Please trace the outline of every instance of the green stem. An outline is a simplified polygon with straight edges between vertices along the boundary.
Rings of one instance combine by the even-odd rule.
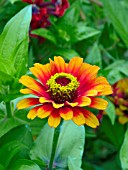
[[[54,129],[54,134],[53,138],[52,149],[50,161],[49,166],[49,170],[53,170],[53,166],[55,155],[57,145],[60,132],[60,127],[61,125],[58,126],[58,127]]]
[[[12,116],[11,103],[10,102],[6,102],[5,104],[6,106],[7,116],[8,118],[12,117]]]

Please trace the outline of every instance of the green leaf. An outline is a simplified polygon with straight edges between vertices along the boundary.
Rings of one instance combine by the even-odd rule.
[[[56,39],[54,35],[50,30],[43,28],[38,28],[40,29],[33,30],[32,33],[33,34],[40,36],[47,39],[55,44],[57,44]]]
[[[112,124],[113,125],[114,125],[116,117],[115,106],[107,97],[105,98],[108,102],[108,106],[106,110],[105,111],[110,119]]]
[[[71,161],[71,158],[76,167],[80,168],[81,166],[81,161],[85,139],[85,134],[84,127],[75,125],[72,121],[65,121],[62,126],[57,146],[55,158],[54,162],[56,163],[57,167],[61,168],[65,168],[68,166],[68,162],[69,156]],[[47,163],[49,162],[51,154],[52,143],[53,137],[54,129],[49,127],[47,124],[42,130],[42,131],[38,138],[36,139],[35,144],[32,149],[30,153],[30,155],[31,159],[36,160],[40,159],[41,160],[45,161]]]
[[[6,59],[0,58],[0,72],[2,72],[8,75],[14,75],[15,69],[11,64],[9,61],[10,60],[8,60],[5,58]]]
[[[28,6],[23,9],[10,20],[6,25],[0,37],[0,59],[5,59],[5,63],[4,60],[2,61],[6,68],[9,65],[13,68],[14,66],[15,70],[13,69],[15,73],[16,74],[22,74],[22,72],[24,72],[27,62],[28,41],[28,36],[29,26],[31,19],[31,6]],[[10,75],[14,74],[10,71],[9,74]],[[8,62],[8,64],[7,66],[6,59]],[[4,71],[6,71],[5,73],[8,71],[6,70]]]
[[[128,63],[124,60],[117,60],[117,61],[111,64],[107,67],[104,69],[109,72],[108,73],[107,78],[110,83],[113,84],[119,80],[123,78],[125,77],[120,73],[123,72],[123,73],[125,72],[121,70],[126,70],[126,66],[127,64],[125,63]]]
[[[24,123],[18,120],[18,119],[12,118],[8,118],[4,119],[6,118],[0,120],[1,127],[0,125],[0,137],[1,137],[9,131],[14,128]]]
[[[0,170],[5,170],[3,166],[3,165],[0,164]]]
[[[70,156],[68,159],[68,166],[70,170],[83,170],[79,167],[76,167],[75,164],[75,160],[73,160]]]
[[[13,162],[18,159],[23,158],[27,158],[29,153],[30,148],[32,145],[32,136],[30,130],[27,126],[20,126],[10,131],[6,134],[0,139],[0,159],[1,157],[0,162],[5,168],[6,169],[10,168]]]
[[[56,56],[61,56],[68,60],[69,60],[74,57],[76,56],[80,56],[75,50],[71,49],[62,48],[58,48],[55,53]]]
[[[10,0],[11,3],[15,3],[16,1],[20,1],[18,0]]]
[[[103,122],[102,122],[100,130],[103,132],[101,133],[104,133],[109,141],[113,144],[114,144],[114,146],[118,149],[119,149],[122,143],[124,137],[124,133],[125,127],[121,125],[121,124],[116,121],[114,125],[112,125],[112,124],[108,118],[109,117],[105,116],[103,118]]]
[[[122,65],[120,65],[119,70],[120,72],[127,76],[128,76],[128,62],[126,60],[125,62],[122,67]]]
[[[100,50],[97,43],[95,43],[90,52],[89,53],[89,54],[85,60],[87,62],[91,64],[93,64],[99,66],[101,69],[102,67],[102,57],[100,51]]]
[[[5,116],[6,112],[5,105],[2,103],[0,103],[0,120],[2,120]]]
[[[120,154],[120,160],[121,162],[122,170],[127,170],[128,166],[128,158],[127,160],[128,156],[128,128],[127,126],[127,130],[126,130],[124,139],[123,143],[121,147]]]
[[[104,7],[106,12],[106,14],[112,23],[118,33],[126,45],[128,46],[128,23],[127,12],[125,8],[124,8],[120,2],[121,1],[115,0],[110,1],[106,0],[103,0]]]
[[[56,32],[56,37],[58,37],[58,42],[60,39],[60,38],[65,41],[72,44],[76,43],[85,39],[87,39],[94,36],[98,35],[101,32],[97,30],[86,26],[87,25],[83,22],[79,22],[79,23],[74,24],[76,25],[71,25],[71,24],[70,22],[68,26],[68,22],[66,25],[56,25],[57,33]]]
[[[15,170],[41,170],[39,166],[34,162],[30,160],[24,159],[20,159],[18,160],[13,164],[12,169]]]
[[[100,34],[100,31],[90,27],[87,27],[85,23],[83,22],[79,22],[76,26],[75,34],[74,35],[74,39],[72,39],[73,43],[86,39],[88,39],[89,38],[97,35]]]

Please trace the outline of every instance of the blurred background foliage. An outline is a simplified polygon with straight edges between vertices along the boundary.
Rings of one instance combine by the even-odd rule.
[[[0,74],[0,156],[0,170],[30,170],[38,170],[46,168],[46,162],[41,161],[40,155],[35,152],[36,148],[39,152],[38,143],[42,136],[42,127],[45,127],[46,120],[36,119],[32,121],[27,119],[26,116],[28,110],[16,110],[16,104],[19,99],[24,97],[19,92],[21,85],[17,82],[21,75],[26,74],[31,74],[27,68],[31,67],[35,62],[39,62],[43,64],[47,63],[53,56],[61,56],[68,62],[73,56],[79,56],[83,58],[85,62],[96,65],[100,67],[99,75],[105,76],[112,85],[122,78],[128,77],[128,17],[127,19],[128,4],[128,0],[114,0],[110,1],[106,0],[69,0],[70,6],[62,17],[57,17],[50,15],[50,19],[51,25],[46,28],[40,28],[30,31],[33,34],[38,36],[35,38],[28,35],[31,18],[31,7],[26,3],[19,0],[0,0]],[[82,160],[82,170],[128,170],[128,141],[128,133],[127,124],[123,125],[119,123],[115,112],[115,105],[108,99],[109,104],[106,113],[101,121],[101,125],[96,130],[86,127],[86,141],[84,137],[83,138],[85,141],[84,152]],[[69,170],[79,170],[78,166],[72,166],[73,163],[71,159],[67,165]],[[11,111],[5,109],[11,104],[13,116],[12,117],[6,113]],[[74,131],[74,127],[71,127],[70,132]],[[94,114],[99,114],[96,110]],[[65,147],[63,143],[60,147]],[[39,40],[43,37],[43,41]],[[80,155],[76,151],[76,155]],[[33,147],[33,141],[35,142]]]

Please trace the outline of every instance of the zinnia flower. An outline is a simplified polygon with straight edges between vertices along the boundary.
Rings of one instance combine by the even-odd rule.
[[[127,78],[120,80],[113,85],[113,94],[110,98],[115,105],[116,107],[116,113],[119,117],[119,122],[122,124],[124,124],[128,122],[128,78]]]
[[[103,95],[107,95],[112,93],[112,89],[108,82],[103,76],[97,77],[97,73],[100,67],[91,65],[83,62],[83,58],[76,57],[72,58],[69,63],[65,63],[64,58],[60,57],[55,57],[53,62],[50,58],[50,63],[44,65],[36,63],[30,70],[33,74],[39,81],[37,81],[33,78],[25,75],[20,78],[19,82],[28,87],[19,91],[24,94],[32,94],[36,97],[26,98],[21,100],[17,105],[18,109],[23,109],[32,106],[34,106],[29,112],[27,116],[28,118],[33,119],[36,117],[38,117],[42,119],[48,117],[48,122],[49,126],[56,128],[60,123],[61,119],[68,120],[72,120],[75,124],[80,125],[85,124],[93,128],[99,127],[99,122],[95,115],[88,110],[89,107],[98,109],[102,110],[106,109],[107,105],[108,105],[107,101],[99,97],[99,96]]]

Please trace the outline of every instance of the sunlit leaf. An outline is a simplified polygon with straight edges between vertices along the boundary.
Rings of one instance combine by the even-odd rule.
[[[110,119],[112,124],[112,126],[115,122],[116,116],[115,107],[113,103],[107,98],[105,98],[108,102],[108,106],[106,110],[105,111]]]
[[[57,43],[56,40],[56,39],[54,35],[50,30],[42,28],[38,28],[40,29],[33,30],[32,33],[33,34],[40,36],[49,40],[55,44]]]
[[[24,71],[26,67],[27,61],[28,41],[28,36],[29,26],[31,18],[31,6],[27,6],[29,7],[26,7],[13,17],[6,25],[0,37],[0,58],[2,59],[6,59],[8,61],[8,65],[15,68],[15,74],[22,74]],[[14,73],[10,72],[9,72],[10,74],[8,75],[12,75]],[[6,65],[4,66],[7,67],[7,65],[6,63],[2,63]],[[6,70],[5,74],[7,72]]]
[[[74,163],[76,167],[80,168],[81,166],[81,159],[83,152],[83,150],[85,139],[84,127],[82,126],[79,127],[72,122],[71,121],[67,121],[62,125],[62,129],[59,138],[56,151],[55,158],[54,162],[58,168],[66,168],[68,165],[68,160],[70,156],[70,161],[72,160]],[[43,129],[41,133],[35,142],[35,144],[32,149],[30,153],[30,156],[32,160],[39,160],[37,159],[44,161],[48,164],[49,160],[50,160],[52,144],[54,129],[49,127],[47,124]]]
[[[120,158],[122,169],[123,170],[127,170],[128,166],[128,158],[127,160],[128,156],[128,127],[127,130],[126,130],[124,139],[123,143],[121,147],[120,154]]]

